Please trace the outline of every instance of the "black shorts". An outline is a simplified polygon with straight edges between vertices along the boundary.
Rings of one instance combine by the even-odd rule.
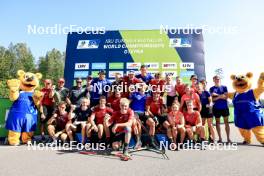
[[[156,115],[157,119],[158,119],[159,125],[161,125],[167,120],[167,116],[163,115]]]
[[[167,116],[163,115],[159,116],[159,115],[154,116],[157,118],[159,124],[161,125],[167,120]],[[144,126],[145,125],[146,125],[147,118],[148,119],[152,117],[148,116],[144,116],[146,115],[142,116],[141,117],[140,119]]]
[[[146,124],[146,122],[149,117],[145,116],[145,113],[143,112],[135,112],[138,116],[140,121],[144,124]]]
[[[55,131],[57,132],[62,131],[66,128],[58,127],[60,126],[55,126]]]
[[[76,131],[75,132],[77,133],[81,133],[82,129],[82,128],[81,124],[74,125],[76,126]]]
[[[112,138],[112,142],[122,142],[122,144],[125,140],[125,133],[116,133],[118,134],[114,134],[114,136]]]
[[[209,109],[211,108],[205,107],[203,105],[201,112],[200,113],[202,118],[212,118],[213,117],[212,110]]]
[[[220,118],[221,116],[226,117],[228,117],[230,115],[228,107],[227,109],[217,109],[213,108],[213,114],[215,117],[216,118]]]
[[[52,116],[54,111],[54,107],[53,106],[49,106],[43,105],[43,114],[44,114],[46,118],[45,119],[41,119],[40,117],[40,123],[43,124],[47,123],[47,122]]]
[[[172,106],[173,100],[174,102],[175,97],[178,97],[176,96],[168,96],[167,94],[167,100],[166,105],[168,106]]]

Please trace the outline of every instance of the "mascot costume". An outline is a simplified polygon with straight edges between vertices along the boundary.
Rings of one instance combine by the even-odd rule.
[[[39,85],[39,81],[42,77],[42,74],[38,73],[34,74],[29,72],[25,72],[19,69],[17,73],[19,79],[13,79],[6,81],[10,91],[9,99],[14,102],[10,109],[6,122],[6,128],[8,131],[8,141],[10,145],[20,145],[20,136],[23,144],[30,143],[33,133],[36,129],[37,125],[37,116],[38,114],[37,109],[43,96],[40,91],[35,90]]]
[[[244,144],[251,144],[251,131],[253,132],[257,140],[264,145],[264,113],[260,103],[260,97],[264,90],[264,71],[260,76],[258,80],[258,87],[254,89],[251,88],[252,84],[252,80],[253,74],[249,72],[245,75],[230,75],[233,82],[233,87],[236,91],[233,93],[229,93],[228,95],[233,101],[234,108],[235,122],[236,127],[238,127],[241,134],[244,139]]]

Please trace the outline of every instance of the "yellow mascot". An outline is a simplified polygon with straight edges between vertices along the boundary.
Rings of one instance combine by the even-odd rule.
[[[258,80],[258,87],[252,90],[252,82],[253,74],[250,72],[244,75],[230,75],[233,82],[232,84],[235,91],[234,93],[229,93],[228,96],[233,100],[234,110],[234,118],[235,124],[239,129],[240,133],[244,139],[243,144],[251,144],[251,131],[253,132],[257,140],[264,145],[264,113],[261,108],[260,101],[260,97],[264,90],[264,71],[260,76]]]
[[[26,144],[31,142],[31,140],[33,133],[36,129],[37,125],[37,105],[38,107],[43,96],[40,91],[35,90],[39,85],[39,81],[42,77],[42,74],[38,73],[34,74],[29,72],[25,72],[22,70],[18,70],[17,74],[19,79],[13,79],[6,81],[10,91],[9,94],[10,101],[14,101],[9,111],[8,117],[6,121],[6,128],[8,131],[8,141],[10,145],[20,145],[20,138],[21,136],[22,143]]]

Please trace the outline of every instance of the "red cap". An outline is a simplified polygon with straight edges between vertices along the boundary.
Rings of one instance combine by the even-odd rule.
[[[48,83],[52,84],[52,81],[50,79],[46,79],[45,78],[44,83]]]
[[[64,78],[61,78],[57,81],[59,82],[63,82],[64,83],[65,82]]]

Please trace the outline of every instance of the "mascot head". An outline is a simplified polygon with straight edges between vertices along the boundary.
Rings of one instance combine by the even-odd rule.
[[[20,85],[20,89],[24,91],[32,91],[39,86],[39,81],[42,77],[42,74],[40,73],[36,73],[36,74],[28,72],[24,72],[23,70],[18,70],[17,74],[21,83]]]
[[[253,73],[249,72],[247,74],[243,75],[231,75],[231,79],[233,82],[233,88],[237,91],[235,92],[242,93],[248,91],[250,88],[251,90],[252,83]]]

